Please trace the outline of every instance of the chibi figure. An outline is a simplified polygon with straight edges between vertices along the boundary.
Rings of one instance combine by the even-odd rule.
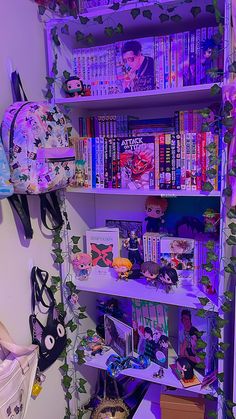
[[[177,373],[178,371],[179,375],[184,382],[188,382],[192,381],[194,377],[194,373],[193,368],[190,364],[187,358],[183,357],[179,357],[176,361]]]
[[[153,196],[151,196],[146,199],[145,206],[145,208],[147,216],[144,221],[147,221],[146,231],[149,232],[159,232],[160,230],[161,223],[164,223],[163,217],[168,207],[168,203],[167,199],[159,197]]]
[[[148,283],[150,283],[154,285],[156,285],[156,279],[159,273],[159,266],[156,262],[150,261],[145,261],[147,262],[143,262],[141,266],[141,272],[143,276],[147,279]]]
[[[83,96],[84,94],[84,88],[82,80],[77,76],[71,76],[64,82],[63,87],[64,91],[69,95],[69,97]]]
[[[112,265],[114,269],[118,274],[118,279],[124,279],[127,281],[128,281],[128,277],[131,272],[132,264],[130,260],[126,258],[118,257],[116,258],[114,258]]]
[[[76,277],[80,280],[86,280],[91,272],[92,268],[92,260],[91,256],[85,253],[77,253],[73,255],[72,264],[73,267],[76,274]]]
[[[177,271],[173,268],[169,266],[165,266],[161,268],[160,269],[158,279],[165,287],[165,289],[167,293],[171,290],[173,285],[177,286],[178,280],[178,278]]]
[[[140,254],[139,248],[141,240],[137,235],[135,231],[131,231],[130,233],[130,237],[125,240],[124,243],[124,247],[128,249],[128,259],[130,260],[132,264],[136,263],[140,265],[143,261]]]

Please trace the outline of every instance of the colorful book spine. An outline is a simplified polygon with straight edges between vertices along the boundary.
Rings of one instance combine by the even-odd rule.
[[[91,188],[92,188],[92,140],[91,138],[87,138],[87,153],[88,171],[88,187]]]
[[[165,189],[171,189],[172,186],[171,181],[172,164],[171,155],[171,135],[169,134],[165,134]]]
[[[117,165],[117,169],[116,182],[116,186],[117,188],[121,188],[121,175],[120,158],[120,138],[116,138],[116,151]]]
[[[177,87],[177,70],[178,72],[177,65],[177,35],[175,34],[171,34],[170,37],[170,68],[171,72],[170,77],[170,87],[173,88]]]
[[[159,38],[158,36],[159,50],[159,56],[156,57],[157,67],[156,66],[156,71],[159,72],[159,89],[163,89],[165,88],[164,73],[164,38],[165,37],[161,36]]]
[[[201,29],[197,29],[196,32],[196,84],[198,85],[200,84],[201,76]]]
[[[165,135],[163,134],[161,134],[157,137],[159,137],[159,188],[161,189],[165,189]]]
[[[117,186],[117,163],[116,146],[116,140],[114,137],[112,140],[112,188],[116,188]]]
[[[156,136],[155,139],[155,189],[159,189],[159,172],[160,168],[159,161],[159,136]]]
[[[171,136],[171,187],[172,189],[176,189],[176,153],[177,149],[176,140],[176,136],[177,135],[173,134]]]
[[[176,185],[176,189],[179,190],[181,189],[181,138],[180,134],[175,134],[176,140],[176,174],[175,179]]]
[[[186,190],[191,190],[191,134],[187,132],[185,136],[186,140],[186,172],[185,176],[186,176],[185,182],[186,186]]]
[[[196,133],[191,133],[191,190],[195,190],[197,189],[196,184],[197,163],[196,158]]]
[[[99,168],[100,184],[100,188],[104,188],[104,139],[105,138],[101,137],[99,139]]]
[[[165,36],[164,37],[164,87],[165,89],[170,88],[170,37],[171,36],[167,35]]]
[[[206,180],[206,132],[202,132],[204,133],[201,133],[201,154],[202,172],[202,187]]]
[[[112,188],[112,139],[109,138],[108,141],[108,188]]]
[[[184,59],[183,54],[183,35],[182,33],[178,33],[177,36],[177,86],[179,87],[183,87],[183,63]]]
[[[190,33],[189,40],[189,77],[188,84],[191,85],[195,85],[196,83],[196,61],[195,42],[195,31],[191,31]]]
[[[104,139],[104,188],[108,188],[108,139],[106,136]]]
[[[183,86],[187,86],[188,85],[189,65],[189,32],[184,32],[183,35],[183,52],[184,62],[183,67],[184,65],[183,72]]]
[[[201,190],[202,188],[202,162],[201,149],[201,145],[202,137],[200,132],[197,133],[196,144],[196,163],[197,161],[196,168],[196,188],[197,190]]]
[[[185,134],[181,134],[181,190],[185,190],[186,188],[186,181],[185,183],[186,177],[186,157],[185,140]]]
[[[203,84],[207,83],[206,78],[206,72],[204,62],[204,50],[203,46],[207,38],[207,29],[205,28],[201,28],[201,61],[200,78],[200,83]]]

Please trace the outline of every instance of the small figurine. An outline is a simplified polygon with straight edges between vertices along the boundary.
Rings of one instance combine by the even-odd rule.
[[[179,374],[181,380],[182,378],[183,382],[188,382],[193,380],[194,378],[194,373],[193,368],[189,362],[187,358],[183,357],[179,357],[178,359],[177,357],[176,364],[177,371]]]
[[[147,221],[146,231],[149,232],[160,232],[160,228],[162,223],[164,223],[163,217],[168,207],[168,203],[167,199],[156,196],[149,196],[146,200],[145,204],[145,208],[147,216],[144,221]]]
[[[158,279],[165,287],[167,294],[171,290],[173,285],[177,286],[178,280],[178,278],[177,271],[169,266],[165,266],[161,268],[160,268],[159,272]]]
[[[141,266],[141,272],[143,276],[147,279],[147,282],[153,285],[156,285],[156,279],[159,273],[159,265],[156,263],[152,261],[145,261],[147,262],[143,262]]]
[[[160,379],[164,377],[164,371],[163,367],[160,367],[158,371],[158,372],[153,373],[153,378],[160,378]]]
[[[114,258],[112,266],[113,266],[114,270],[118,273],[118,278],[116,279],[124,279],[127,281],[128,281],[128,277],[131,272],[132,264],[130,260],[126,258],[118,257],[116,258]]]
[[[67,95],[68,94],[70,98],[71,97],[83,96],[84,94],[84,86],[82,80],[77,76],[72,76],[65,80],[65,81],[63,84],[63,88]]]
[[[92,268],[92,259],[90,255],[85,253],[77,253],[73,255],[72,264],[73,267],[76,274],[76,277],[80,280],[86,280],[91,272]]]
[[[143,262],[143,258],[142,260],[139,249],[141,241],[140,237],[139,239],[135,231],[131,231],[130,233],[130,237],[127,238],[124,242],[124,247],[128,249],[128,258],[131,262],[133,264],[137,263],[139,265]]]

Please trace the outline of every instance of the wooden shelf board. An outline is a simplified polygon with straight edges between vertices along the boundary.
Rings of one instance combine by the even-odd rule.
[[[138,189],[110,189],[112,188],[104,189],[105,188],[98,189],[86,188],[72,187],[67,188],[67,192],[74,193],[90,194],[103,195],[118,195],[141,196],[147,196],[147,195],[167,197],[185,196],[198,197],[205,197],[209,196],[214,197],[220,197],[220,191],[204,192],[205,191],[171,190],[162,190],[142,189],[144,190]]]
[[[127,376],[145,380],[154,383],[174,387],[180,389],[184,389],[181,383],[173,373],[169,366],[168,369],[164,369],[164,376],[162,379],[154,378],[152,374],[159,370],[160,366],[152,362],[151,362],[150,366],[143,370],[130,368],[122,371],[122,374]],[[106,370],[107,368],[106,362],[110,355],[116,353],[111,349],[102,355],[97,354],[97,355],[87,361],[85,365],[96,368]],[[201,390],[200,385],[191,387],[185,389],[185,390],[200,394],[208,394],[212,391],[209,388]],[[177,357],[176,353],[173,348],[169,348],[169,364],[173,364]],[[202,381],[202,376],[195,371],[195,375],[199,378],[200,382]]]
[[[216,100],[216,96],[212,97],[210,90],[213,84],[208,84],[204,85],[196,85],[176,88],[136,92],[109,95],[105,96],[93,96],[70,98],[55,98],[55,104],[62,105],[75,106],[81,109],[89,110],[116,109],[123,109],[133,107],[137,108],[159,106],[166,106],[177,105],[185,103],[190,103],[203,102],[211,100]]]
[[[100,294],[110,295],[135,299],[139,299],[156,302],[170,305],[181,306],[198,309],[202,308],[198,297],[206,297],[206,294],[201,291],[197,286],[178,286],[173,292],[167,293],[161,288],[157,289],[157,288],[146,283],[145,278],[124,280],[118,280],[113,276],[115,272],[110,273],[109,268],[105,268],[105,272],[103,275],[94,268],[89,278],[85,281],[76,281],[78,289],[81,291],[92,292]],[[217,302],[217,298],[215,295],[205,308],[208,309],[213,309],[214,311],[218,311]]]

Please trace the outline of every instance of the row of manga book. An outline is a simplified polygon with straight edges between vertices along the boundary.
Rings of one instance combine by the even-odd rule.
[[[174,34],[129,40],[107,45],[82,48],[74,50],[72,66],[74,74],[80,77],[86,86],[90,86],[92,96],[102,96],[112,94],[174,88],[186,86],[204,84],[223,81],[223,50],[218,33],[218,27],[205,27],[200,29]]]
[[[205,182],[210,181],[215,191],[220,190],[221,184],[221,166],[218,162],[218,158],[221,154],[221,148],[218,134],[213,134],[209,132],[199,132],[197,133],[173,134],[161,133],[154,136],[144,136],[116,138],[98,137],[87,137],[79,139],[75,144],[77,165],[75,180],[75,186],[91,188],[108,188],[164,190],[176,189],[201,191]],[[214,150],[214,165],[209,149],[210,143]],[[210,177],[209,168],[214,169],[214,178]]]
[[[155,135],[158,133],[174,133],[177,128],[178,133],[191,132],[200,132],[202,128],[202,125],[205,120],[198,110],[187,110],[185,111],[176,111],[173,116],[164,118],[144,119],[139,119],[130,115],[101,115],[85,117],[79,117],[79,128],[78,132],[80,137],[106,137],[108,138],[151,135]],[[209,115],[208,122],[213,121],[213,115]]]

